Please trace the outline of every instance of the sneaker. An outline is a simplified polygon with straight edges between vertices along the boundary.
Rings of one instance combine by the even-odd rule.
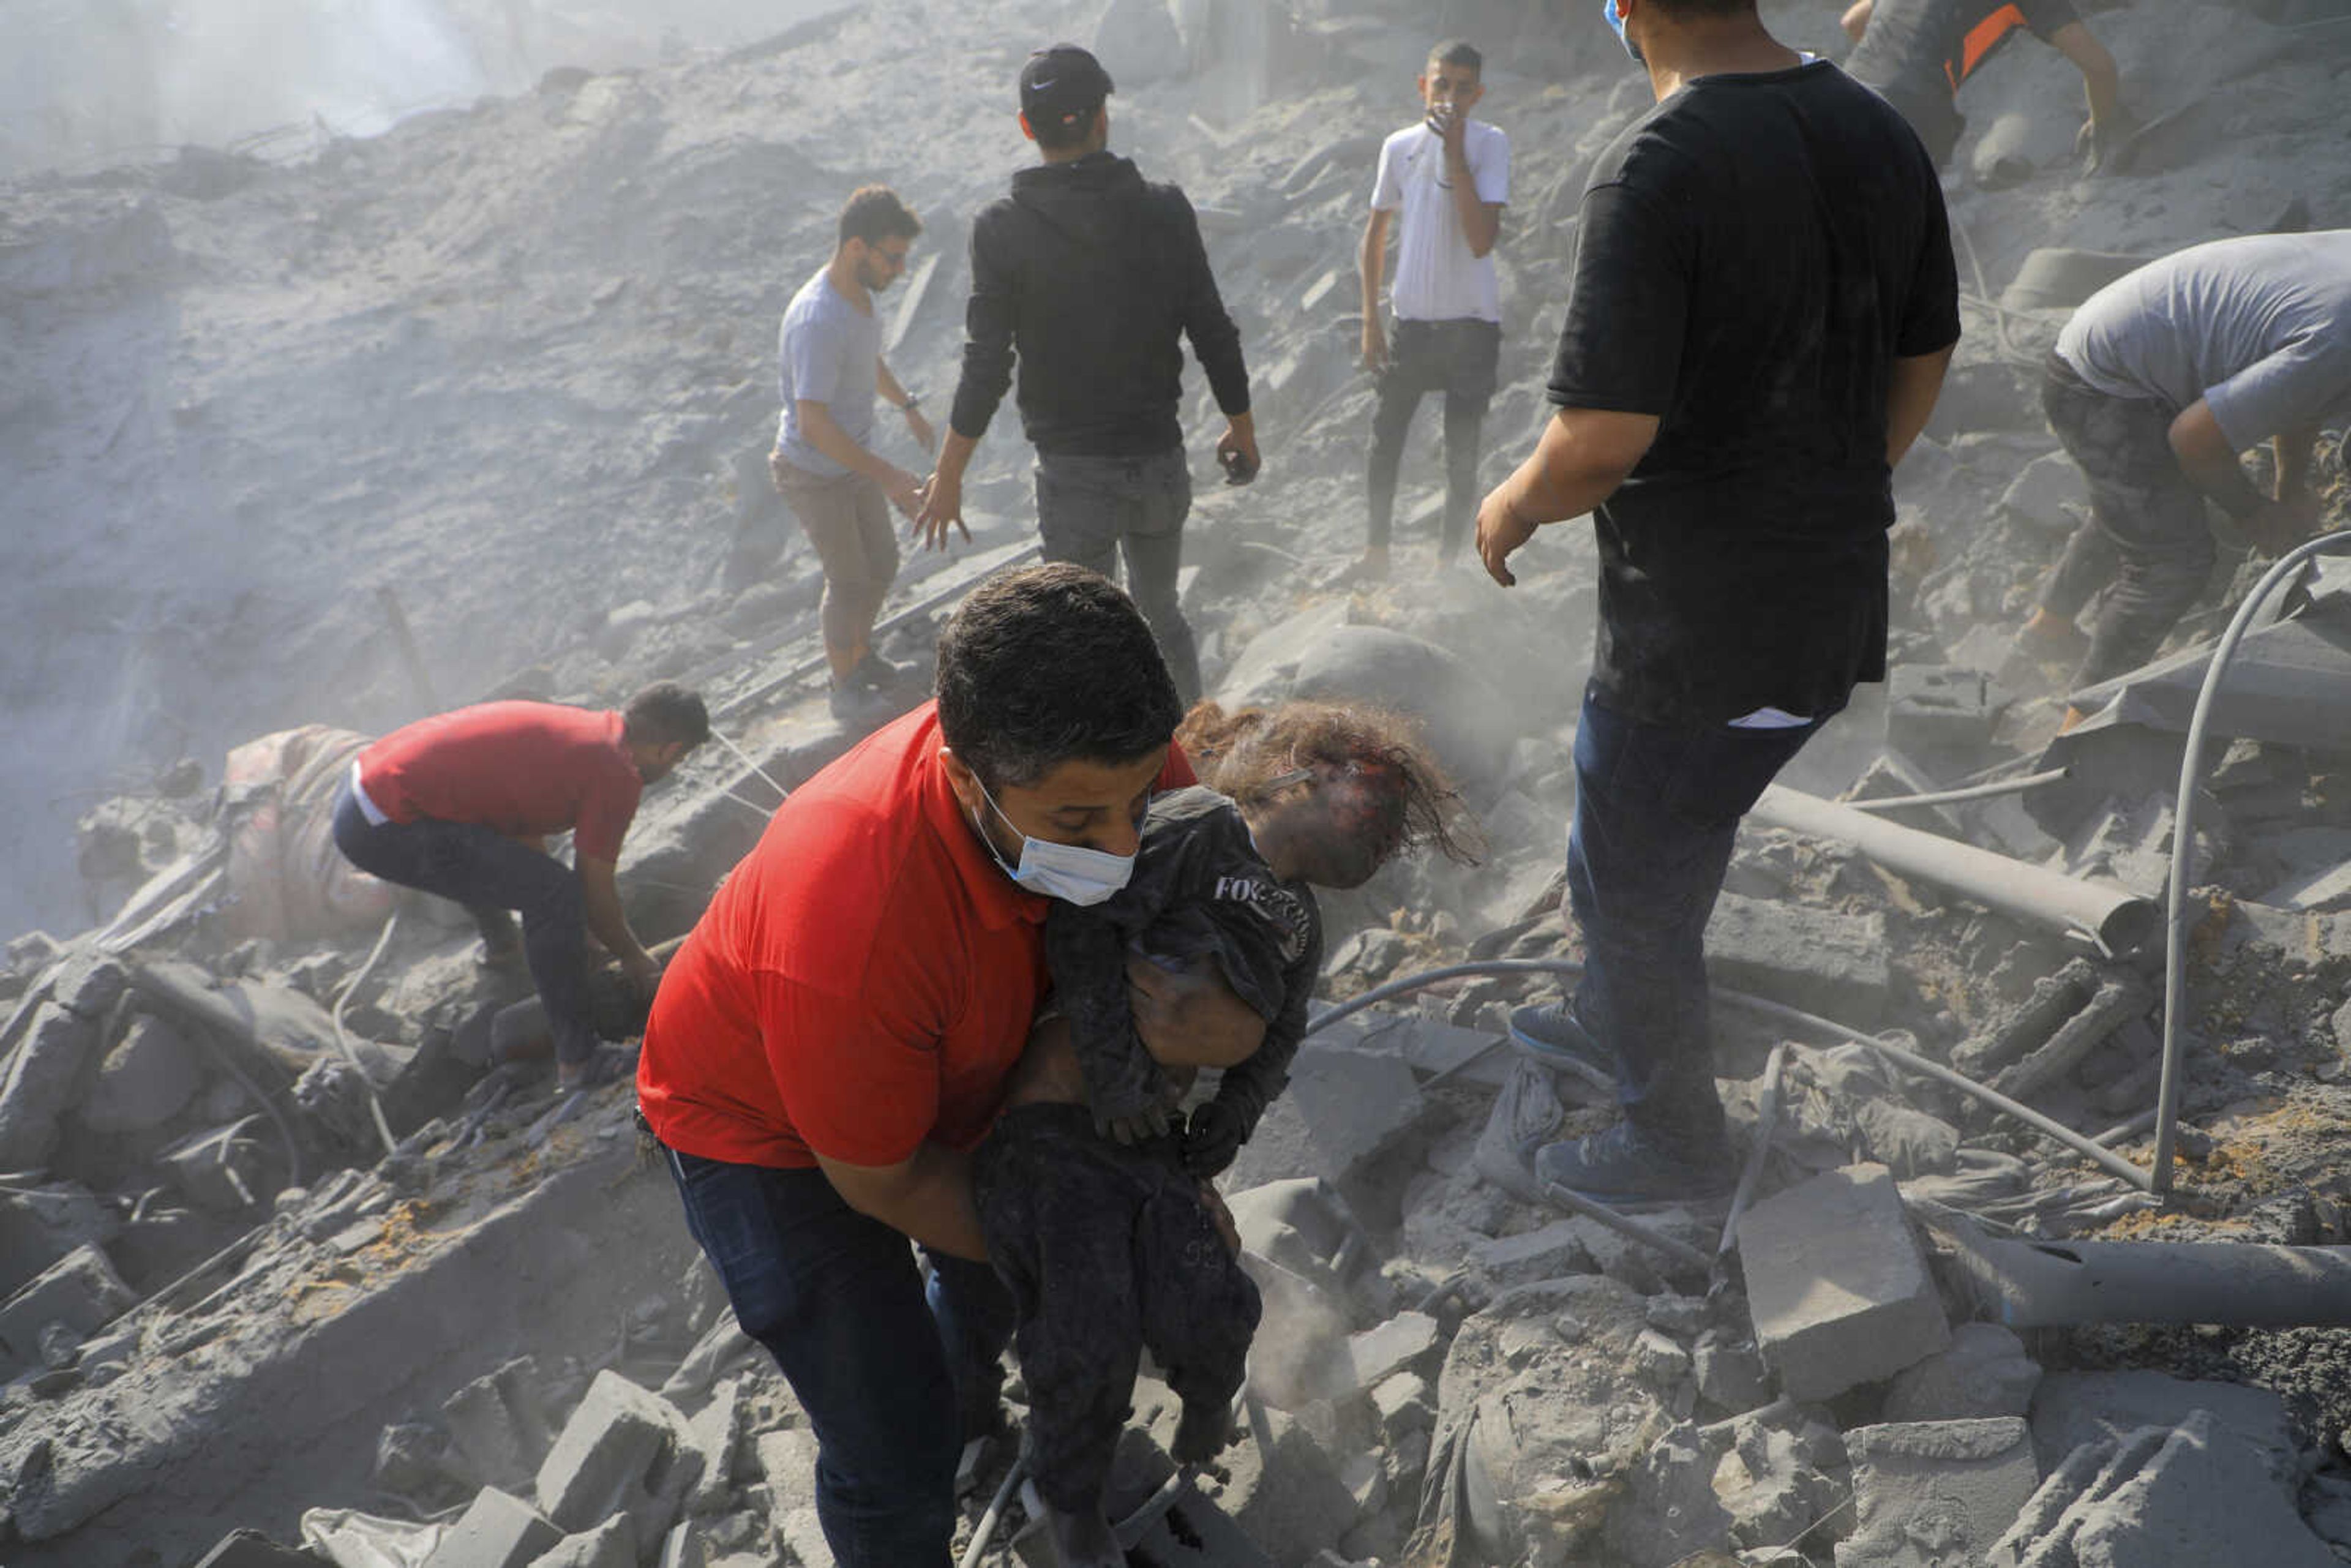
[[[828,692],[828,706],[831,716],[845,728],[864,731],[873,729],[895,716],[897,710],[887,695],[878,690],[853,684],[831,685]]]
[[[1555,1185],[1594,1202],[1621,1208],[1706,1202],[1726,1198],[1735,1190],[1739,1172],[1727,1146],[1702,1159],[1687,1159],[1666,1149],[1628,1122],[1620,1122],[1602,1133],[1548,1145],[1536,1155],[1534,1166],[1538,1181],[1545,1186]]]
[[[893,691],[905,684],[914,674],[914,666],[897,664],[871,651],[851,670],[845,679],[850,686],[871,692]]]
[[[1593,1038],[1574,1017],[1568,1004],[1562,1003],[1520,1007],[1510,1014],[1508,1031],[1514,1046],[1526,1057],[1549,1067],[1565,1070],[1598,1088],[1614,1092],[1617,1065],[1614,1052]]]

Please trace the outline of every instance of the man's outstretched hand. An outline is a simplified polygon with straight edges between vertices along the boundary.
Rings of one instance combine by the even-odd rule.
[[[1487,496],[1479,509],[1476,527],[1476,547],[1481,561],[1493,580],[1505,587],[1515,586],[1517,580],[1506,564],[1509,557],[1533,538],[1537,525],[1518,516],[1499,487]]]
[[[912,531],[926,549],[944,550],[949,546],[948,528],[958,530],[967,544],[973,538],[962,517],[960,481],[935,472],[923,488],[920,507],[914,514]]]

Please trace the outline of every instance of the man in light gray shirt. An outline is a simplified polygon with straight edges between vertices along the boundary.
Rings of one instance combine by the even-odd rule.
[[[841,212],[837,252],[797,293],[783,317],[778,332],[780,419],[770,474],[819,556],[826,580],[820,622],[831,677],[831,705],[837,718],[879,718],[904,672],[872,652],[872,629],[900,561],[889,508],[912,517],[920,505],[921,480],[872,452],[875,393],[904,413],[915,441],[927,453],[935,444],[931,427],[881,358],[882,329],[872,298],[899,277],[921,223],[889,188],[873,184],[855,191]]]
[[[2085,646],[2074,620],[2094,592],[2111,581],[2114,587],[2091,634],[2072,689],[2085,688],[2146,663],[2203,588],[2215,558],[2203,503],[2220,504],[2260,551],[2281,554],[2314,530],[2320,503],[2308,480],[2313,443],[2321,425],[2351,417],[2351,229],[2312,234],[2253,235],[2196,246],[2127,274],[2086,300],[2065,328],[2044,368],[2043,403],[2052,426],[2089,482],[2092,515],[2074,533],[2019,643],[2033,655],[2066,655]],[[2275,447],[2275,496],[2263,496],[2241,465],[2238,454],[2267,440]],[[2064,729],[2086,716],[2069,706]]]

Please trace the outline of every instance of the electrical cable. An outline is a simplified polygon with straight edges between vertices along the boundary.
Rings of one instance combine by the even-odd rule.
[[[341,1054],[358,1076],[368,1103],[372,1121],[388,1155],[397,1152],[397,1142],[392,1132],[372,1079],[360,1062],[345,1030],[343,1017],[351,997],[379,961],[396,928],[400,912],[396,907],[388,917],[378,939],[363,963],[340,992],[331,1015],[335,1040]]]

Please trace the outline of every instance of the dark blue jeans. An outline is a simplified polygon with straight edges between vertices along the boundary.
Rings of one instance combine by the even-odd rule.
[[[1702,940],[1728,867],[1740,820],[1823,721],[1792,728],[1668,727],[1635,722],[1598,704],[1587,692],[1573,747],[1578,795],[1569,841],[1567,881],[1572,910],[1585,943],[1587,969],[1573,1000],[1574,1015],[1588,1034],[1617,1056],[1620,1097],[1626,1115],[1644,1134],[1671,1152],[1705,1159],[1718,1156],[1724,1138],[1723,1114],[1713,1080]]]
[[[590,1021],[584,901],[576,872],[547,854],[481,825],[422,819],[409,823],[371,823],[352,794],[347,775],[338,792],[331,828],[338,848],[352,863],[385,881],[439,895],[465,906],[483,925],[486,937],[497,935],[491,922],[501,909],[519,912],[528,967],[546,1012],[559,1061],[580,1062],[593,1055],[599,1040]]]
[[[817,1506],[825,1536],[841,1568],[939,1568],[948,1563],[956,1516],[954,1480],[967,1427],[993,1413],[1000,1379],[998,1359],[1014,1326],[1012,1300],[988,1266],[927,1251],[933,1272],[927,1292],[906,1236],[849,1207],[820,1170],[744,1166],[667,1151],[690,1231],[713,1263],[745,1333],[768,1347],[792,1387],[818,1439]]]

